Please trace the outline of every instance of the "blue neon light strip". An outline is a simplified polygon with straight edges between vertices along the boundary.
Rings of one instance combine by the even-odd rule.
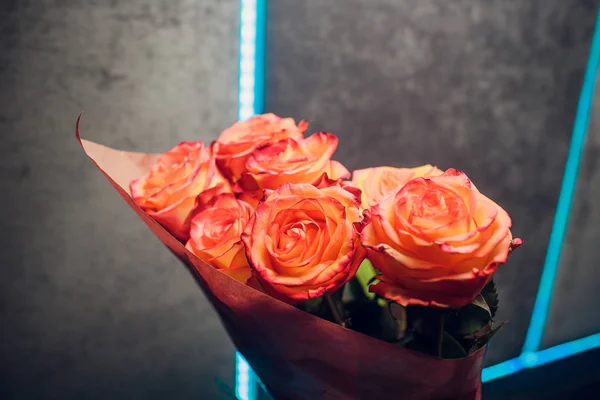
[[[254,400],[256,395],[256,385],[254,373],[247,362],[240,353],[236,353],[236,366],[235,393],[237,398],[241,400]]]
[[[562,183],[545,260],[542,274],[528,330],[523,349],[523,353],[536,352],[540,346],[549,310],[553,287],[569,217],[572,201],[576,185],[577,176],[586,136],[596,77],[600,60],[600,25],[597,20],[581,92],[577,109],[573,131]]]
[[[257,0],[256,3],[256,42],[255,53],[255,79],[254,96],[255,94],[254,110],[256,114],[264,113],[265,103],[265,94],[266,86],[265,77],[266,67],[267,27],[267,0]]]
[[[240,44],[238,86],[238,120],[245,120],[256,114],[262,113],[264,108],[265,76],[266,26],[266,0],[240,0]],[[236,353],[235,393],[239,400],[255,400],[257,384],[255,375],[249,365],[240,353]]]
[[[238,116],[239,120],[245,120],[256,114],[264,113],[265,72],[266,30],[266,0],[241,0],[240,5],[240,48],[239,71],[238,104]]]
[[[527,368],[534,368],[590,350],[600,347],[600,333],[583,338],[565,343],[543,350],[535,352],[524,353],[521,357],[509,360],[484,369],[482,375],[482,382],[486,382],[513,374]]]

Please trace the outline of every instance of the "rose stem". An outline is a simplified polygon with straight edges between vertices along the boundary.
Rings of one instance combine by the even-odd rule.
[[[342,325],[343,325],[344,321],[342,317],[339,312],[339,310],[336,305],[331,295],[324,295],[325,299],[334,319],[337,324]]]
[[[440,312],[439,328],[438,339],[438,355],[441,359],[442,358],[442,354],[444,326],[444,322],[445,316],[444,312]]]

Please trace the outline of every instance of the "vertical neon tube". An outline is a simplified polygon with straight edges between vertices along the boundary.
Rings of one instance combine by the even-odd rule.
[[[265,72],[266,26],[266,0],[241,0],[240,5],[240,42],[238,96],[238,119],[243,120],[264,112]]]
[[[236,370],[235,385],[235,393],[237,398],[241,400],[254,400],[256,393],[256,384],[254,374],[249,365],[240,353],[236,353],[236,359],[235,366]]]
[[[264,112],[265,72],[266,28],[266,0],[240,0],[240,29],[239,44],[240,48],[239,59],[238,96],[238,120],[245,120],[253,116]],[[257,384],[255,376],[249,365],[240,353],[236,353],[235,393],[240,400],[255,400]]]

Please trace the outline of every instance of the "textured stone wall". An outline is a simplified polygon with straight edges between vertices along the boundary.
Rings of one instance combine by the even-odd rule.
[[[216,315],[189,274],[143,225],[83,154],[73,135],[78,112],[85,111],[81,129],[86,138],[117,148],[142,151],[163,151],[182,140],[213,139],[236,118],[239,6],[236,0],[200,1],[193,0],[129,1],[35,0],[0,2],[0,189],[2,196],[0,242],[2,321],[0,398],[48,398],[219,398],[215,377],[233,386],[234,350]]]

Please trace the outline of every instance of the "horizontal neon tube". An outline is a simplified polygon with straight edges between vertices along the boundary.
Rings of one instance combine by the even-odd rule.
[[[600,332],[593,335],[554,346],[540,351],[523,353],[519,358],[512,359],[484,369],[482,375],[482,381],[486,382],[513,374],[527,368],[534,368],[600,347]]]

